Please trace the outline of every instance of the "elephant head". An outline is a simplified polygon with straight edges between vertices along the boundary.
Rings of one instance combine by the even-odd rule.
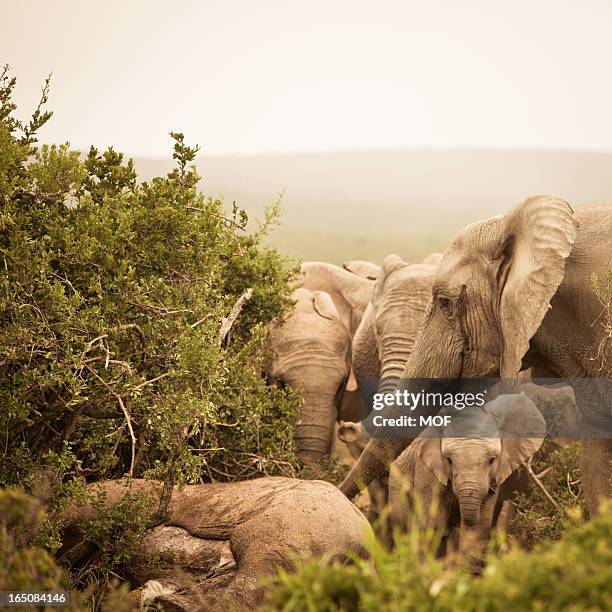
[[[282,325],[273,330],[271,343],[273,359],[269,374],[271,382],[301,390],[304,399],[296,429],[296,434],[299,456],[306,463],[318,462],[329,455],[339,401],[350,371],[350,356],[351,338],[332,299],[327,293],[299,288],[294,291],[292,296],[296,303],[294,308]]]
[[[376,280],[381,272],[381,268],[374,263],[362,260],[355,260],[344,262],[342,267],[353,274],[371,280]]]
[[[479,523],[481,507],[489,494],[496,493],[498,488],[518,466],[524,462],[540,448],[546,432],[546,424],[540,412],[533,403],[524,393],[512,395],[501,395],[481,408],[471,408],[462,413],[454,413],[450,427],[430,427],[419,436],[407,452],[414,453],[427,467],[442,486],[450,486],[459,503],[462,525],[470,527]]]
[[[380,392],[387,390],[384,386],[392,387],[398,377],[402,374],[427,306],[433,280],[437,266],[442,256],[438,254],[432,254],[423,262],[416,264],[405,263],[398,255],[390,255],[385,258],[383,266],[374,285],[371,301],[367,308],[353,343],[353,363],[358,380],[381,378]]]
[[[313,261],[315,262],[304,262],[300,267],[299,285],[311,291],[324,291],[328,293],[336,306],[343,322],[352,338],[358,328],[371,296],[373,285],[373,277],[377,276],[380,268],[373,263],[358,261],[345,263],[343,268],[329,263]]]
[[[536,333],[550,307],[550,302],[564,278],[566,260],[572,250],[577,234],[577,222],[568,203],[554,196],[533,196],[511,209],[507,214],[471,224],[458,233],[440,263],[432,288],[428,309],[404,372],[406,378],[435,378],[442,379],[497,376],[514,379],[523,367],[523,359],[529,348],[530,341]]]

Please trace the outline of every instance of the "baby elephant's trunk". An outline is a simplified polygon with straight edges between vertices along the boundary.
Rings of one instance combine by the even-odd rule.
[[[466,487],[457,492],[457,496],[459,503],[461,518],[462,523],[469,527],[475,526],[479,521],[482,502],[482,494],[476,488]]]

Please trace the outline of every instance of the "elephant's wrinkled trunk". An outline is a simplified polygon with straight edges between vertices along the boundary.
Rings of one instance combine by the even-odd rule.
[[[397,379],[402,376],[407,361],[410,356],[412,347],[414,334],[397,332],[396,333],[383,335],[381,342],[382,346],[381,380],[388,378]]]
[[[320,462],[329,456],[337,411],[335,390],[324,390],[318,391],[311,390],[303,392],[304,403],[300,411],[300,416],[296,426],[296,439],[299,458],[306,464],[314,464]]]
[[[479,521],[482,502],[482,495],[476,488],[461,488],[457,493],[457,497],[459,502],[460,513],[462,523],[469,527],[475,526]]]

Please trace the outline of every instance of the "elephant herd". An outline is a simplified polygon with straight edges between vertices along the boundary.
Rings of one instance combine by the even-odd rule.
[[[433,253],[416,264],[389,254],[381,267],[359,260],[340,266],[319,262],[303,263],[293,294],[294,309],[271,333],[273,359],[267,376],[271,383],[298,388],[304,398],[295,430],[298,453],[305,464],[318,464],[332,457],[344,457],[352,468],[338,488],[323,482],[273,478],[223,485],[195,485],[174,493],[171,520],[148,536],[152,549],[164,542],[196,538],[179,558],[184,576],[192,574],[196,557],[213,560],[204,572],[208,587],[199,579],[200,609],[218,609],[221,599],[251,606],[261,600],[260,575],[273,573],[278,565],[289,567],[293,558],[325,554],[343,559],[352,553],[365,554],[364,542],[372,533],[369,523],[350,501],[368,487],[370,519],[382,513],[392,528],[408,529],[407,516],[420,507],[419,520],[410,524],[413,529],[435,527],[445,534],[440,554],[474,560],[494,525],[502,529],[510,513],[508,499],[517,485],[516,469],[538,451],[548,433],[542,407],[550,393],[559,400],[569,421],[579,424],[581,435],[581,474],[590,515],[597,514],[601,499],[611,495],[612,409],[609,381],[612,376],[612,340],[604,303],[593,287],[593,275],[603,278],[612,265],[612,204],[572,207],[560,198],[535,195],[504,214],[469,225],[458,233],[444,254]],[[411,436],[368,436],[368,389],[375,380],[377,393],[391,393],[401,381],[417,380],[433,389],[438,380],[497,380],[484,405],[455,412],[451,423],[418,427]],[[158,572],[145,572],[140,581],[155,580],[156,596],[177,597],[177,574],[164,567]],[[222,554],[219,542],[227,542],[231,579],[219,578]],[[533,382],[555,379],[561,384],[543,388]]]

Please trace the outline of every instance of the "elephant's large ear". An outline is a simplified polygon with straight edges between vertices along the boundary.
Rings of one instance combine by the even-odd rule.
[[[448,472],[444,463],[441,450],[442,432],[441,428],[431,427],[427,427],[416,439],[409,447],[410,451],[415,453],[419,460],[427,466],[435,476],[439,483],[443,486],[448,485]]]
[[[328,293],[321,291],[313,291],[313,304],[316,311],[320,316],[330,320],[339,320],[340,317],[337,309]]]
[[[493,257],[498,263],[497,280],[501,294],[499,313],[503,346],[501,356],[500,371],[502,378],[515,378],[522,366],[522,360],[528,350],[530,341],[541,324],[553,297],[564,277],[565,261],[572,250],[577,233],[578,224],[568,203],[561,199],[551,196],[534,196],[515,207],[504,217],[497,220],[499,231],[498,237],[499,243],[495,246]]]
[[[497,486],[505,481],[511,473],[537,451],[543,442],[546,432],[546,424],[542,415],[535,405],[524,393],[509,395],[501,395],[486,405],[485,410],[494,417],[500,425],[500,434],[502,448],[496,478]]]
[[[371,280],[376,280],[382,270],[378,265],[366,261],[356,260],[343,263],[343,268],[355,275]]]

